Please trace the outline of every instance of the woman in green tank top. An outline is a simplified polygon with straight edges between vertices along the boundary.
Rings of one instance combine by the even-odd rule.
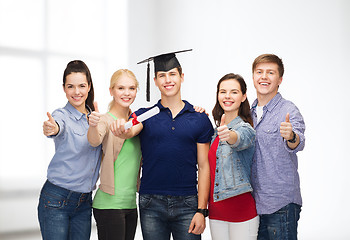
[[[123,119],[127,121],[131,113],[130,106],[135,99],[138,86],[138,82],[134,74],[130,71],[126,69],[120,69],[113,74],[110,81],[110,93],[113,98],[109,106],[109,111],[105,114],[100,114],[95,104],[96,111],[92,112],[89,118],[88,140],[93,147],[102,144],[103,158],[101,163],[100,184],[93,201],[93,212],[97,227],[98,237],[101,240],[113,239],[128,240],[134,239],[137,223],[137,212],[136,197],[137,185],[139,174],[141,154],[139,138],[137,137],[125,140],[114,136],[109,129],[110,124],[117,119]]]

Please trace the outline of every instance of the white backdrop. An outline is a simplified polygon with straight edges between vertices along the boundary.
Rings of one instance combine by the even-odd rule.
[[[347,208],[349,194],[347,188],[350,183],[348,175],[349,164],[346,149],[349,145],[350,130],[346,125],[350,115],[347,100],[350,79],[348,75],[350,47],[350,2],[346,0],[266,0],[219,0],[213,1],[201,0],[124,0],[114,1],[72,0],[68,1],[36,0],[23,6],[28,1],[16,0],[0,0],[0,70],[2,111],[0,121],[0,205],[0,232],[26,230],[33,226],[27,223],[36,221],[35,213],[37,193],[43,183],[48,162],[53,152],[53,144],[41,135],[41,126],[47,112],[64,105],[65,99],[60,85],[62,73],[66,63],[73,58],[79,58],[87,62],[94,78],[96,97],[101,109],[105,109],[109,101],[108,84],[111,73],[120,68],[128,68],[134,71],[141,84],[139,93],[133,109],[152,104],[160,97],[152,82],[151,104],[145,102],[146,65],[140,66],[135,63],[150,56],[172,51],[193,48],[192,52],[184,53],[178,56],[185,74],[182,97],[194,104],[205,107],[210,113],[215,103],[215,92],[217,81],[225,74],[231,72],[241,74],[247,82],[249,100],[251,104],[256,96],[251,78],[251,65],[255,57],[263,53],[275,53],[283,59],[285,66],[285,74],[280,91],[284,97],[293,101],[299,108],[306,122],[306,147],[299,155],[299,167],[304,204],[299,225],[299,239],[350,239],[346,225],[349,212]],[[20,214],[13,214],[14,207],[6,207],[9,202],[16,202],[17,206],[26,206]],[[28,65],[28,58],[39,58]],[[32,23],[35,28],[28,30],[27,23]],[[44,15],[29,13],[43,10]],[[46,34],[40,37],[40,29],[45,29]],[[19,62],[16,58],[20,53],[24,56]],[[21,194],[29,189],[35,193]],[[32,43],[29,50],[24,49]]]
[[[184,0],[140,1],[134,0],[129,5],[130,65],[151,56],[172,51],[193,48],[193,52],[178,55],[184,71],[185,77],[182,94],[184,98],[196,105],[204,106],[210,113],[215,103],[215,92],[217,81],[225,74],[231,72],[242,74],[248,85],[248,97],[251,104],[256,96],[252,82],[251,65],[255,57],[263,53],[275,53],[283,59],[285,67],[285,74],[280,91],[285,98],[293,101],[299,108],[306,122],[306,148],[298,154],[302,193],[304,203],[299,224],[299,239],[350,239],[350,234],[347,228],[347,218],[350,213],[347,207],[350,195],[347,190],[350,183],[349,174],[349,157],[346,150],[349,146],[350,131],[348,127],[349,112],[348,101],[350,82],[348,71],[350,63],[350,1],[299,1],[261,1],[257,0],[237,1],[188,1]],[[140,81],[145,79],[146,66],[135,66]],[[158,99],[157,91],[153,84],[152,103]],[[144,105],[144,92],[137,97]]]

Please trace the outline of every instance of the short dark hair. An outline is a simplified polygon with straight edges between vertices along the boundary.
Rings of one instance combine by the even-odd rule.
[[[175,68],[178,70],[180,77],[182,74],[182,67],[180,66]],[[155,78],[157,78],[157,73],[159,72],[155,72]]]

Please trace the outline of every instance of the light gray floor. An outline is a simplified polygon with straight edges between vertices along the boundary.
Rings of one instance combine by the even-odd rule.
[[[15,234],[8,234],[1,236],[0,234],[0,239],[3,240],[40,240],[41,238],[40,232],[38,231],[35,231],[31,232],[27,232]],[[90,240],[98,240],[97,235],[96,228],[94,227],[93,226]],[[135,240],[141,240],[142,238],[140,230],[140,229],[138,226],[135,238]]]
[[[27,232],[23,233],[13,234],[0,235],[0,239],[3,240],[40,240],[41,238],[40,232],[36,231],[32,231],[34,232]],[[210,240],[211,238],[210,236],[209,223],[207,219],[207,227],[205,231],[202,235],[202,240]],[[142,240],[141,230],[139,224],[136,231],[135,240]],[[94,227],[93,226],[90,240],[98,240],[97,235],[96,228]]]

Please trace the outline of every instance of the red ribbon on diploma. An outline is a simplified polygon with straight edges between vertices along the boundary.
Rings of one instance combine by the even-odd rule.
[[[134,112],[131,116],[133,117],[132,122],[133,126],[139,124],[139,120],[138,122],[137,117],[135,113]]]

